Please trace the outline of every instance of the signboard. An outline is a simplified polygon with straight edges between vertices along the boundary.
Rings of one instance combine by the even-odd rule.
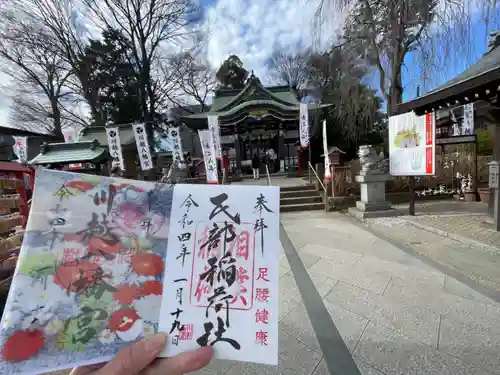
[[[300,103],[300,121],[299,125],[300,143],[302,148],[308,147],[309,145],[309,120],[308,105],[304,103]]]
[[[13,150],[18,159],[19,162],[26,162],[27,160],[27,137],[21,137],[13,136],[15,144],[14,142]]]
[[[66,128],[62,130],[65,142],[68,143],[72,143],[77,141],[78,135],[77,137],[77,132],[75,128]]]
[[[216,158],[215,149],[212,143],[213,139],[209,130],[200,130],[199,133],[200,141],[204,157],[204,161],[206,173],[207,183],[210,184],[218,184],[218,178],[217,163]]]
[[[220,159],[222,158],[221,149],[220,130],[218,116],[208,116],[207,119],[208,124],[208,128],[212,138],[212,142],[215,152],[216,159]]]
[[[489,188],[495,189],[499,188],[499,166],[498,162],[494,161],[493,161],[489,163]]]
[[[134,124],[133,127],[136,144],[137,149],[140,161],[141,169],[144,170],[149,170],[153,168],[153,164],[151,154],[150,146],[147,137],[145,126],[143,123],[138,124]]]
[[[182,147],[182,143],[180,135],[180,131],[179,127],[170,127],[168,131],[169,139],[171,147],[172,157],[173,160],[179,162],[177,163],[184,162],[184,156]]]
[[[418,116],[412,112],[389,117],[389,146],[390,174],[394,176],[422,176],[435,174],[435,118],[434,113]]]
[[[107,138],[108,144],[109,152],[113,160],[113,166],[118,166],[123,172],[124,168],[124,163],[122,151],[119,131],[119,127],[110,127],[106,129]]]

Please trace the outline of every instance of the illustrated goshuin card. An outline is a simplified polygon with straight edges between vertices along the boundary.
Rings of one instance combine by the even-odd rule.
[[[170,332],[170,340],[166,353],[170,355],[204,345],[213,345],[217,357],[265,363],[277,363],[278,330],[277,325],[279,247],[279,188],[252,186],[169,185],[40,169],[36,174],[36,182],[30,215],[17,267],[4,311],[0,329],[0,374],[36,374],[109,360],[122,348],[160,330]]]
[[[158,325],[173,189],[167,185],[40,169],[36,174],[36,182],[30,215],[18,263],[1,324],[0,341],[1,353],[0,374],[41,373],[86,364],[102,362],[112,357],[123,347],[157,331]]]
[[[277,365],[278,359],[278,332],[279,228],[279,187],[242,186],[176,185],[174,192],[167,255],[160,323],[160,330],[170,333],[169,342],[163,356],[170,356],[202,346],[212,345],[217,358]]]

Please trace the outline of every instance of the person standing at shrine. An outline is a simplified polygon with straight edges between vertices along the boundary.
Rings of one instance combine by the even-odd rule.
[[[258,180],[260,177],[259,173],[260,163],[260,159],[257,155],[256,153],[255,153],[252,158],[253,180]]]

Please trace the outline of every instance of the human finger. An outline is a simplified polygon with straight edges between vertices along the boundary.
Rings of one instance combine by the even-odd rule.
[[[134,375],[138,373],[154,361],[164,348],[167,340],[167,334],[163,333],[158,333],[124,348],[107,364],[95,373],[97,375]]]
[[[206,346],[189,352],[185,352],[169,358],[158,359],[142,373],[146,375],[180,375],[196,371],[206,366],[211,360],[213,356],[213,348],[210,346]]]
[[[78,367],[73,369],[70,373],[69,375],[86,375],[91,373],[99,369],[105,365],[105,363],[101,363],[99,364],[91,365]]]

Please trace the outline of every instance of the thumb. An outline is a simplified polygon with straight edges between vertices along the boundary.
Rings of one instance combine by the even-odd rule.
[[[157,356],[161,353],[165,346],[167,341],[167,334],[163,333],[158,333],[124,348],[107,364],[96,372],[96,375],[134,375],[140,372],[156,359]]]

